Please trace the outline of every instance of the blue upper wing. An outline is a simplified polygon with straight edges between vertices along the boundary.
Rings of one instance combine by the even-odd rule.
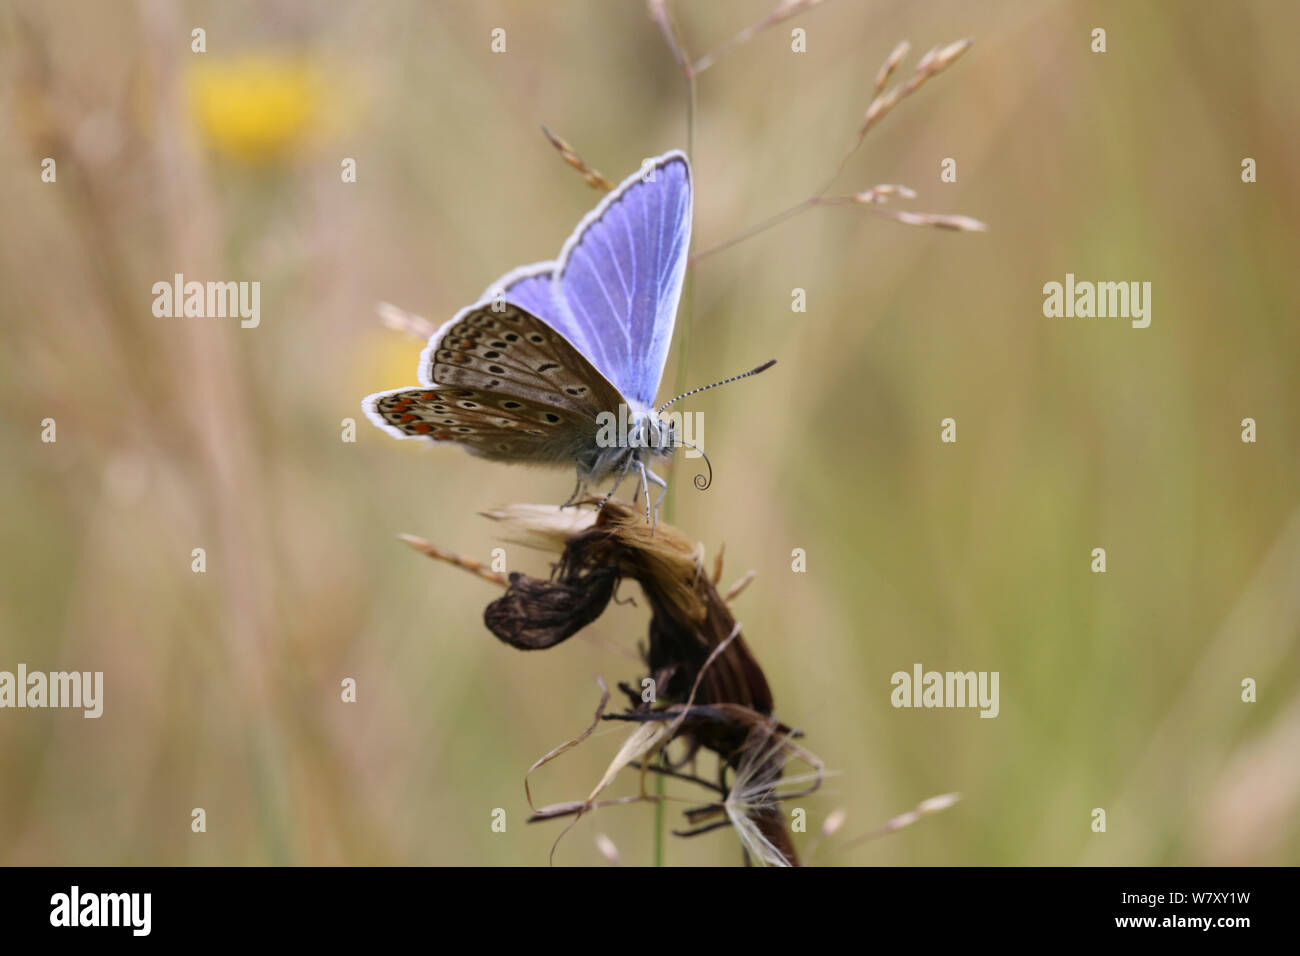
[[[561,334],[629,401],[652,408],[668,353],[687,262],[692,217],[692,184],[688,159],[678,150],[649,161],[602,200],[569,237],[558,261],[537,263],[511,271],[484,292],[483,301],[501,296],[537,316]]]
[[[554,268],[552,314],[538,313],[574,344],[630,402],[653,408],[670,345],[687,262],[692,219],[692,186],[689,162],[681,151],[672,151],[650,161],[611,192],[585,217],[566,243]]]
[[[500,278],[481,295],[480,302],[491,300],[501,297],[522,308],[559,330],[556,320],[557,309],[554,305],[552,293],[555,262],[540,262],[518,268]],[[570,343],[581,350],[583,344],[570,339]]]

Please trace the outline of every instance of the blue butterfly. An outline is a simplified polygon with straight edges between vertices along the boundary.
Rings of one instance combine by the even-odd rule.
[[[686,154],[675,150],[647,162],[609,194],[580,222],[556,260],[515,269],[494,283],[475,304],[461,310],[433,335],[421,356],[418,387],[375,393],[362,401],[367,418],[392,436],[458,444],[474,454],[494,460],[544,465],[576,464],[578,482],[569,503],[583,495],[589,485],[613,477],[614,488],[635,471],[650,515],[649,485],[666,490],[666,483],[647,466],[683,444],[671,422],[658,417],[670,402],[656,408],[654,402],[667,357],[687,264],[692,222],[692,174]],[[627,428],[608,427],[614,422],[627,422]]]

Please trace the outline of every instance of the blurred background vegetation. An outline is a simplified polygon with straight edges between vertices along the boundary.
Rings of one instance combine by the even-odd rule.
[[[725,541],[728,582],[752,567],[759,578],[735,606],[785,719],[837,773],[805,806],[814,832],[836,808],[848,822],[812,859],[825,864],[1196,864],[1300,862],[1300,529],[1297,112],[1299,6],[1273,2],[833,2],[757,35],[700,77],[696,155],[696,246],[711,246],[814,192],[856,135],[878,66],[903,37],[915,53],[970,35],[975,47],[875,128],[832,192],[903,182],[920,195],[901,207],[978,217],[991,231],[968,235],[896,224],[856,207],[814,210],[698,264],[688,382],[698,385],[778,357],[764,377],[699,397],[716,483],[699,494],[679,461],[676,523],[713,553]],[[414,383],[420,343],[378,323],[378,299],[442,321],[510,267],[551,257],[596,198],[538,132],[545,122],[613,180],[685,139],[684,82],[643,2],[47,3],[19,0],[0,9],[0,407],[0,532],[0,668],[103,670],[105,712],[0,711],[0,861],[16,864],[543,863],[561,824],[525,826],[524,770],[591,719],[595,681],[636,678],[645,608],[619,608],[561,648],[526,656],[495,641],[480,622],[494,588],[410,551],[393,536],[407,531],[484,560],[499,542],[478,511],[503,502],[564,500],[572,475],[514,469],[389,439],[359,414],[365,393]],[[891,708],[889,676],[913,665],[1001,672],[1001,714]],[[1153,323],[1044,318],[1042,286],[1070,272],[1082,279],[1151,281]],[[173,277],[262,282],[262,323],[154,317],[151,286]],[[556,860],[599,865],[595,834],[608,833],[627,863],[650,860],[651,810],[606,808],[578,823]],[[690,52],[699,57],[769,12],[778,0],[671,3]],[[533,778],[539,803],[582,798],[596,782],[625,730],[607,729]],[[846,841],[934,794],[956,790],[964,801],[895,835],[847,850]],[[670,865],[737,863],[736,839],[723,831],[667,846]],[[546,558],[509,547],[509,568],[545,574]],[[1090,574],[1091,548],[1107,548],[1109,572]],[[939,421],[956,418],[959,443],[940,444]],[[1108,53],[1090,53],[1090,30],[1108,30]],[[1258,420],[1259,444],[1239,441],[1245,416]],[[1242,678],[1258,680],[1259,703],[1240,702]],[[957,158],[958,182],[939,182],[942,158]],[[1240,182],[1244,156],[1258,160],[1258,184]],[[207,810],[207,834],[190,833],[192,807]],[[358,703],[340,702],[342,678],[358,680]],[[1108,833],[1090,832],[1092,808],[1108,810]],[[790,52],[791,28],[807,30],[807,53]],[[57,183],[41,182],[41,158],[57,159]],[[357,160],[357,183],[340,182],[342,158]],[[807,550],[807,574],[791,572],[791,549]],[[207,573],[190,572],[194,547],[207,549]],[[57,443],[39,441],[45,417],[57,419]],[[808,312],[791,313],[793,288],[807,290]],[[507,833],[490,830],[495,807],[508,810]],[[206,30],[206,54],[191,53],[193,28]],[[496,27],[506,29],[507,53],[489,50]]]

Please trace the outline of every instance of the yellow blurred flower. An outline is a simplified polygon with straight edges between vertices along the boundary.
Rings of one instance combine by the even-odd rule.
[[[325,81],[320,71],[298,58],[265,54],[224,61],[211,61],[205,56],[192,67],[188,78],[191,103],[198,126],[209,145],[229,156],[249,163],[269,163],[281,160],[301,145],[320,123]]]

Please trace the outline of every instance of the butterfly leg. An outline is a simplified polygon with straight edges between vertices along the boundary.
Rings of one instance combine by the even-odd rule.
[[[657,525],[657,518],[660,507],[667,493],[667,482],[651,470],[646,468],[642,464],[642,480],[645,481],[647,508],[649,513],[649,485],[654,483],[660,490],[653,507],[652,531]]]
[[[585,483],[579,470],[574,490],[567,500],[559,507],[562,509],[568,507],[576,502],[585,490]]]
[[[650,482],[647,476],[647,470],[643,462],[638,459],[637,464],[640,474],[637,490],[639,492],[644,489],[646,509],[646,515],[647,523],[652,523],[652,533],[657,524],[657,506],[652,512],[650,500]]]
[[[660,491],[654,505],[655,511],[657,512],[665,497],[667,492],[668,486],[666,481],[651,470],[647,469],[648,476],[651,483],[659,487]]]
[[[611,499],[625,480],[629,472],[632,463],[631,459],[627,459],[624,463],[619,471],[616,479],[613,485],[602,499],[600,504],[602,506]]]
[[[646,487],[644,481],[644,469],[639,462],[634,462],[639,469],[642,475],[638,477],[630,500],[634,502],[641,496],[643,487]],[[646,519],[649,520],[649,515]]]

